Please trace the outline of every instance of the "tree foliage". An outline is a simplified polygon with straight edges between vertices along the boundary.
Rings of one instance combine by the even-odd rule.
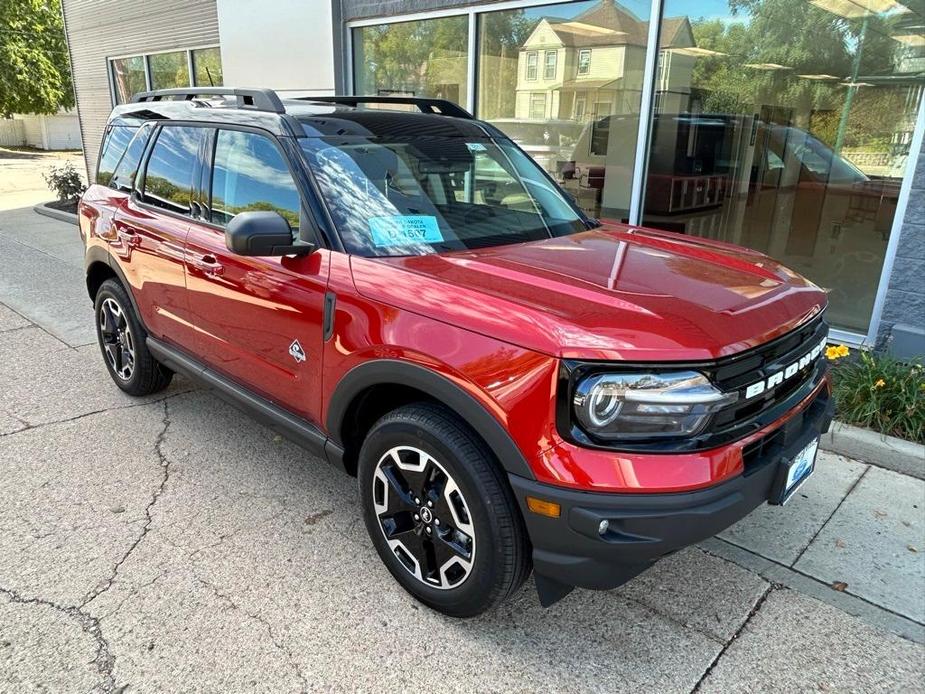
[[[59,0],[1,0],[0,5],[0,116],[15,113],[56,113],[60,107],[71,108],[74,103],[67,49]]]

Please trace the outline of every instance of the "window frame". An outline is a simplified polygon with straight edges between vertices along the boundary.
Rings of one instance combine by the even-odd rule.
[[[529,113],[529,118],[532,120],[542,120],[547,118],[546,113],[546,109],[548,104],[547,93],[545,92],[530,92]],[[542,98],[542,109],[543,115],[539,116],[534,116],[534,101],[538,98]]]
[[[192,52],[210,49],[219,49],[219,59],[221,60],[220,44],[215,44],[197,45],[186,48],[174,48],[160,51],[136,52],[109,56],[105,58],[108,75],[111,106],[114,107],[128,102],[119,102],[117,92],[114,71],[114,62],[134,58],[141,58],[145,77],[145,91],[151,91],[153,87],[152,71],[150,65],[150,57],[163,54],[176,53],[184,53],[190,87],[203,86],[195,84],[195,70]],[[223,68],[223,84],[214,86],[224,86],[224,65]]]
[[[538,51],[529,51],[526,53],[525,68],[525,81],[537,81],[538,77]],[[532,71],[532,77],[531,74],[531,69]]]
[[[544,55],[543,76],[544,80],[555,80],[558,69],[558,50],[545,50]],[[552,64],[550,65],[550,57],[552,57]],[[551,68],[551,74],[550,76],[550,66]]]
[[[588,48],[580,49],[578,54],[577,71],[577,75],[581,76],[590,74],[592,55],[592,49]],[[582,68],[582,59],[584,55],[588,57],[584,66],[584,71]]]

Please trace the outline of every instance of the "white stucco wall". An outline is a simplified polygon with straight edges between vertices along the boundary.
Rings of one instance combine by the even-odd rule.
[[[243,87],[267,87],[297,95],[303,94],[333,94],[335,89],[333,20],[330,0],[260,0],[256,3],[239,0],[217,0],[217,8],[222,60],[225,85]]]

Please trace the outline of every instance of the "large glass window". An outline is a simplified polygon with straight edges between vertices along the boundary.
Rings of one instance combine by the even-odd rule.
[[[292,228],[297,229],[299,225],[300,197],[286,162],[279,150],[268,137],[248,132],[220,130],[217,137],[213,169],[211,212],[211,221],[224,225],[241,212],[266,210],[275,211],[286,218]]]
[[[135,134],[137,128],[132,127],[110,126],[105,135],[99,158],[96,178],[96,182],[105,186],[109,185],[118,164]]]
[[[147,87],[145,72],[144,56],[135,56],[126,58],[115,59],[110,62],[116,103],[127,103],[135,93],[146,91]]]
[[[353,30],[355,81],[355,93],[359,95],[392,95],[443,98],[465,106],[467,98],[468,21],[465,15],[358,28]]]
[[[187,54],[184,50],[180,52],[161,53],[148,56],[151,73],[152,89],[159,89],[183,87],[190,86],[189,66],[187,60]]]
[[[479,14],[478,21],[478,116],[495,124],[515,141],[554,177],[561,182],[592,215],[624,218],[628,215],[639,117],[650,8],[649,0],[595,0]],[[612,146],[600,146],[600,124],[594,120],[605,114],[613,114],[615,136]],[[542,81],[537,82],[537,61],[542,61]],[[592,50],[595,68],[591,68]]]
[[[881,0],[717,0],[706,5],[698,0],[666,0],[652,139],[646,183],[644,224],[731,242],[762,250],[830,290],[830,321],[838,327],[867,332],[923,87],[925,62],[922,4]],[[610,146],[624,146],[621,118],[617,114],[600,122],[599,131],[610,135]]]
[[[223,86],[223,75],[220,51],[219,47],[195,50],[192,51],[192,56],[194,75],[194,86]]]
[[[191,193],[193,174],[196,164],[201,135],[206,129],[176,126],[166,126],[161,129],[148,160],[144,181],[143,200],[149,204],[180,214],[190,214]]]

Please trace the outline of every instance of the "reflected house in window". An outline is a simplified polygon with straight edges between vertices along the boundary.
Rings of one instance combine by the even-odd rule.
[[[543,17],[519,49],[515,117],[522,119],[542,117],[586,121],[612,114],[630,114],[639,112],[649,24],[612,0],[603,0],[572,19]],[[695,56],[683,53],[683,49],[696,46],[690,24],[686,17],[664,19],[660,48],[674,50],[670,67],[661,74],[657,88],[660,94],[660,104],[669,98],[677,103],[671,106],[687,105]],[[536,55],[544,56],[544,65],[555,69],[535,70]],[[545,102],[545,114],[540,116],[536,105]]]

